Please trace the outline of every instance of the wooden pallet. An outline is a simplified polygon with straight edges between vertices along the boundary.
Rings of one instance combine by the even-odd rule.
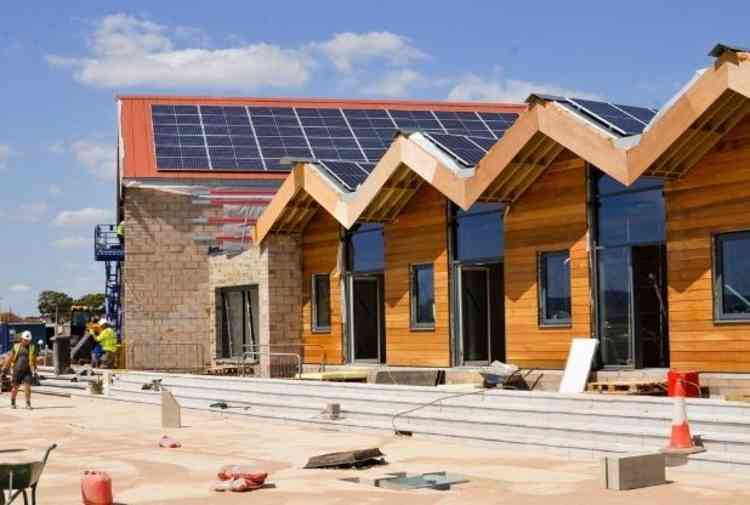
[[[666,391],[666,383],[661,381],[613,381],[609,382],[593,382],[588,384],[587,389],[590,392],[594,392],[604,394],[633,395],[663,395]]]

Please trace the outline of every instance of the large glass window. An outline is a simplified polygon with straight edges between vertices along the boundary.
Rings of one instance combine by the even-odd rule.
[[[721,234],[715,237],[715,263],[714,267],[715,277],[715,316],[717,320],[750,320],[750,231]]]
[[[539,297],[540,325],[547,326],[569,325],[571,321],[571,293],[570,258],[568,250],[542,253],[539,258]]]
[[[504,249],[503,234],[502,204],[496,203],[477,203],[467,211],[457,208],[454,214],[455,246],[455,259],[461,261],[495,258],[502,258]]]
[[[352,232],[349,237],[349,270],[353,272],[375,272],[384,270],[384,248],[383,225],[367,223],[359,226],[356,231]]]
[[[432,263],[431,264],[415,265],[411,267],[411,325],[412,329],[430,329],[434,328],[435,322],[434,308],[435,304],[434,295],[434,271]]]
[[[249,351],[257,351],[256,344],[258,313],[258,291],[256,286],[221,288],[217,294],[221,303],[222,325],[220,340],[217,346],[219,357],[226,358],[238,357]],[[250,357],[257,359],[257,355]]]
[[[312,277],[312,330],[319,332],[330,331],[330,278],[329,274],[314,274]]]
[[[613,191],[621,184],[608,176],[600,176],[598,183],[600,190],[603,186],[609,192],[598,195],[599,204],[598,221],[598,245],[607,247],[648,243],[659,243],[665,241],[665,213],[662,184],[659,180],[646,178],[635,182],[632,187],[619,191]]]

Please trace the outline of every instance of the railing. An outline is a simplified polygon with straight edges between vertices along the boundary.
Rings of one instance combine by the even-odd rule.
[[[116,232],[116,225],[97,225],[95,228],[95,239],[94,244],[96,261],[121,261],[124,257],[124,251],[122,242]]]
[[[238,372],[243,375],[247,374],[248,365],[253,364],[257,362],[257,358],[263,355],[268,355],[271,359],[274,356],[296,356],[298,361],[298,373],[302,373],[304,363],[310,363],[306,360],[307,354],[307,350],[317,350],[320,354],[320,362],[317,363],[319,372],[324,372],[326,364],[327,356],[325,348],[319,344],[311,344],[295,342],[288,342],[286,343],[262,344],[249,344],[243,345],[243,354],[238,360],[237,366]],[[270,358],[271,377],[288,376],[284,373],[283,366],[273,362]],[[252,363],[247,362],[250,358],[254,359]],[[281,370],[274,370],[278,368]]]
[[[126,354],[127,369],[136,370],[190,373],[202,373],[207,367],[205,360],[205,349],[202,344],[186,343],[136,343],[128,344]]]
[[[272,352],[269,350],[258,349],[244,352],[241,359],[241,366],[238,366],[238,373],[246,375],[248,359],[252,360],[255,364],[264,356],[268,357],[269,369],[269,376],[273,378],[297,378],[302,372],[302,359],[299,354],[287,352]]]

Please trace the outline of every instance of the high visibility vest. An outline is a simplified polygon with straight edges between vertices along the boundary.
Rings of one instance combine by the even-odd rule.
[[[28,349],[29,355],[29,366],[32,367],[35,365],[35,361],[37,354],[37,350],[36,345],[30,344]],[[21,350],[21,344],[17,343],[13,345],[13,351],[11,357],[11,366],[15,365],[17,357]]]
[[[104,352],[116,352],[118,347],[117,336],[114,330],[110,328],[105,328],[99,335],[95,336],[96,341],[100,344]]]

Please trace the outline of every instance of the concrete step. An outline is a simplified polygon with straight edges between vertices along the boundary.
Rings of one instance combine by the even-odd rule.
[[[484,391],[460,394],[434,388],[362,384],[320,383],[297,381],[142,373],[117,374],[109,391],[109,399],[157,404],[161,399],[159,393],[141,390],[142,385],[159,378],[185,408],[208,410],[211,403],[225,400],[232,408],[219,412],[299,423],[311,423],[355,430],[394,431],[394,414],[425,406],[395,419],[396,429],[424,436],[459,438],[471,443],[487,443],[591,457],[606,452],[653,451],[665,445],[670,431],[673,400],[668,398],[636,397],[609,397],[602,395],[562,395],[554,393],[507,391]],[[750,469],[750,410],[747,405],[711,400],[690,400],[687,406],[693,434],[701,435],[708,452],[690,457],[690,461],[725,470]],[[343,418],[333,422],[320,414],[331,401],[341,403]],[[71,394],[88,395],[84,390],[78,389]]]

